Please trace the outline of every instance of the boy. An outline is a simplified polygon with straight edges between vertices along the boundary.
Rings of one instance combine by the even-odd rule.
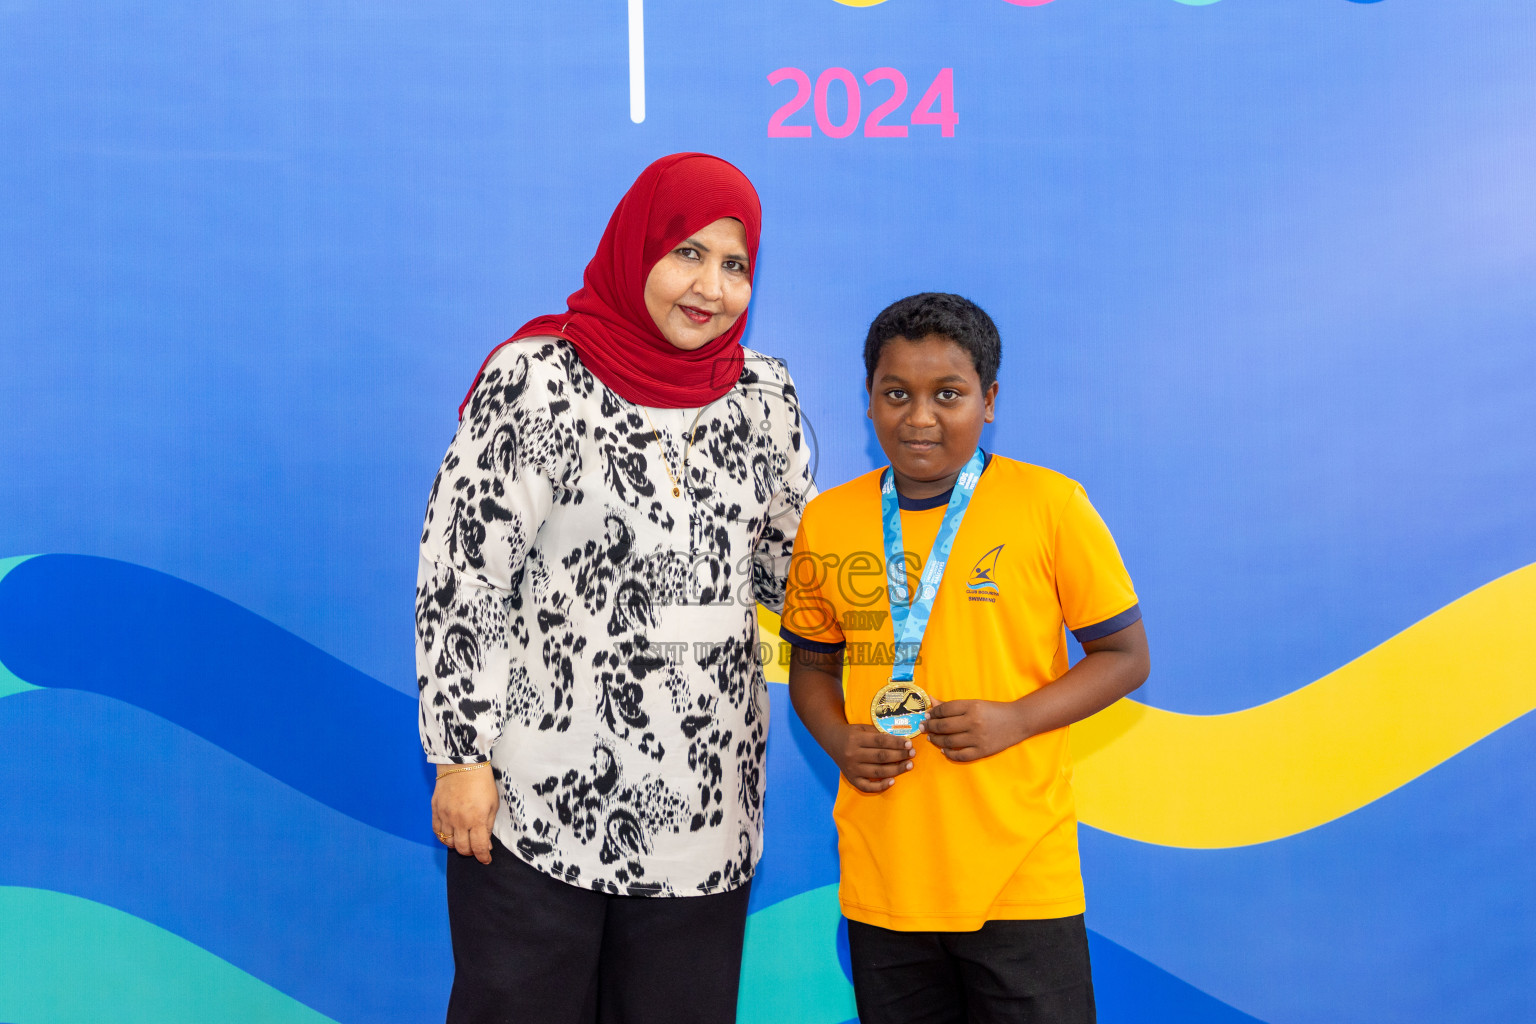
[[[872,323],[864,346],[870,417],[891,468],[863,475],[812,500],[798,529],[781,630],[794,649],[789,686],[798,716],[843,773],[835,808],[841,865],[840,901],[846,919],[861,1024],[1021,1021],[1075,1024],[1094,1020],[1066,727],[1128,694],[1145,680],[1150,665],[1138,602],[1113,540],[1077,483],[1051,471],[979,451],[982,426],[993,419],[1001,341],[988,314],[960,296],[927,292],[895,302]],[[1086,655],[1068,670],[1063,626],[1073,629]]]

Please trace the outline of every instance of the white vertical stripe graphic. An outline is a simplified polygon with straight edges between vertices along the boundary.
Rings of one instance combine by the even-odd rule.
[[[642,123],[645,118],[645,69],[643,0],[628,0],[629,78],[630,102],[630,116],[633,123]]]

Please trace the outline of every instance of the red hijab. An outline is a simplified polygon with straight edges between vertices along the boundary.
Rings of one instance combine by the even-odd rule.
[[[501,347],[522,338],[557,335],[573,344],[584,366],[617,394],[638,405],[665,408],[688,408],[706,405],[727,393],[737,382],[745,359],[740,340],[747,324],[745,311],[725,333],[695,351],[679,350],[664,338],[647,309],[643,292],[651,269],[670,249],[696,231],[726,216],[744,224],[750,271],[755,271],[761,220],[760,202],[752,184],[738,169],[721,159],[701,153],[681,153],[662,157],[647,167],[621,199],[584,274],[583,287],[568,298],[568,311],[531,320],[487,356],[480,373]],[[473,385],[459,409],[461,419],[473,390]]]

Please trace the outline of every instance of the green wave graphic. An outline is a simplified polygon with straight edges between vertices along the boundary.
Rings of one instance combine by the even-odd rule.
[[[0,662],[0,699],[13,694],[39,688],[22,680],[7,669],[4,664]],[[34,556],[13,556],[0,559],[0,580],[4,579],[8,572],[23,562]]]
[[[0,887],[0,1020],[22,1024],[321,1024],[336,1023],[202,948],[149,922],[93,901],[48,890],[20,887]]]
[[[747,922],[737,1024],[838,1024],[856,1016],[853,989],[842,972],[835,947],[840,912],[836,884],[806,891],[753,913]]]
[[[4,665],[0,662],[0,698],[39,688],[22,680],[9,671]]]
[[[31,555],[0,557],[0,579],[3,579],[6,574],[20,564],[35,556]]]

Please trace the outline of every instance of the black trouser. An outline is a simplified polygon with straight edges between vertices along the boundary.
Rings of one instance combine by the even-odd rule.
[[[448,851],[447,881],[449,911],[456,972],[446,1020],[454,1024],[733,1024],[735,1017],[749,886],[714,895],[685,897],[611,896],[557,881],[529,866],[494,839],[491,865]]]
[[[860,1024],[1094,1024],[1095,1014],[1084,919],[1079,915],[1070,918],[988,922],[974,932],[902,932],[850,921],[847,931]]]

